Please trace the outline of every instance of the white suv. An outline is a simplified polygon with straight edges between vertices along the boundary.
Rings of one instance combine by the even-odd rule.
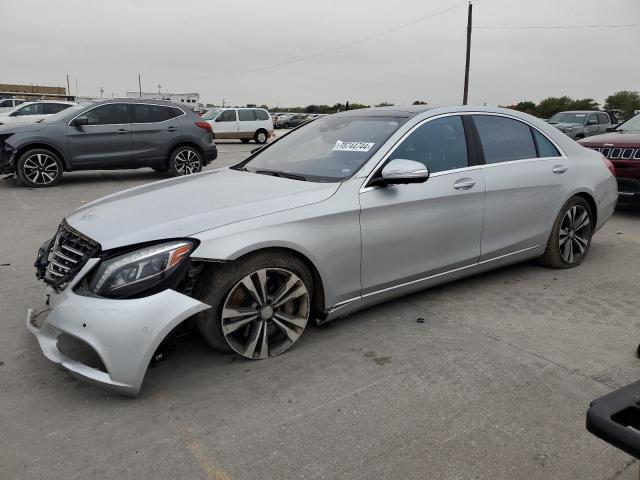
[[[61,101],[42,101],[26,102],[4,111],[0,112],[0,125],[4,125],[20,123],[33,123],[66,109],[76,104],[75,102]]]
[[[215,139],[240,139],[244,144],[253,139],[256,143],[262,144],[266,143],[273,131],[273,123],[270,115],[267,110],[260,108],[216,108],[209,111],[201,117],[207,121],[212,127]]]

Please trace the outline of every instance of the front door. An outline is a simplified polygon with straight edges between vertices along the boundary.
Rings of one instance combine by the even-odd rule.
[[[129,104],[123,103],[111,103],[98,106],[81,114],[87,118],[89,124],[80,126],[72,125],[67,126],[67,138],[72,168],[129,168],[133,167],[132,156],[132,147],[130,113]]]
[[[220,113],[213,123],[213,130],[215,138],[238,138],[239,132],[239,128],[237,114],[235,109],[226,109]]]
[[[398,158],[422,162],[430,170],[430,177],[425,183],[389,186],[382,188],[365,188],[360,195],[362,248],[362,285],[364,294],[477,263],[480,253],[480,243],[483,221],[485,186],[481,171],[468,152],[464,125],[460,116],[449,116],[427,121],[413,130],[390,155],[387,161]]]

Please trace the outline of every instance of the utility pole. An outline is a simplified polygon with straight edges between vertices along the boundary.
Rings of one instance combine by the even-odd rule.
[[[103,94],[104,90],[102,86],[100,86],[100,98],[103,98]]]
[[[142,98],[141,83],[141,77],[140,72],[138,76],[139,84],[139,98]]]
[[[69,74],[66,75],[67,87],[67,95],[68,95],[72,94],[70,92],[69,75]]]
[[[78,88],[78,81],[76,77],[75,82],[76,97],[80,96],[79,95]]]
[[[472,4],[469,0],[468,11],[467,33],[466,42],[466,60],[465,69],[464,86],[463,101],[463,105],[467,105],[468,101],[469,70],[470,64],[471,35],[472,29]]]

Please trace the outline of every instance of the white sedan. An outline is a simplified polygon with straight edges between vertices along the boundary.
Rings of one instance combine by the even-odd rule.
[[[19,105],[6,111],[0,112],[0,125],[9,125],[17,123],[32,123],[45,118],[50,115],[57,113],[68,108],[77,103],[66,101],[59,101],[42,101],[26,102]]]

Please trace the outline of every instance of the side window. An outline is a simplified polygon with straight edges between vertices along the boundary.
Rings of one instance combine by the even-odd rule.
[[[43,114],[43,103],[35,103],[31,104],[25,106],[15,112],[20,116],[31,115],[39,115]]]
[[[485,163],[490,164],[537,157],[536,150],[531,131],[528,125],[516,120],[504,117],[488,115],[474,115],[473,117],[479,136],[485,159]]]
[[[177,117],[183,115],[184,112],[180,109],[176,107],[164,107],[168,112],[168,117],[169,119]]]
[[[86,115],[89,125],[99,125],[122,124],[130,123],[128,104],[107,104],[95,108],[87,112]]]
[[[231,122],[236,121],[236,111],[234,110],[225,110],[220,114],[216,120],[216,122]]]
[[[389,158],[389,160],[398,158],[412,160],[422,163],[433,173],[460,168],[468,167],[468,157],[465,133],[461,116],[449,116],[426,122],[411,133],[394,151]]]
[[[606,124],[610,123],[610,121],[609,116],[605,113],[598,113],[599,123],[602,124]]]
[[[532,130],[539,157],[556,157],[561,155],[556,148],[548,139],[548,138],[541,133],[532,127],[531,131]]]
[[[597,124],[599,123],[597,114],[590,114],[588,117],[586,124],[589,125]]]
[[[43,104],[43,110],[44,114],[54,114],[66,109],[67,108],[71,106],[66,104],[46,103],[48,104]]]
[[[258,120],[269,120],[269,115],[267,111],[259,109],[257,109],[256,111],[255,109],[256,116]]]
[[[241,121],[255,121],[256,119],[255,110],[247,109],[241,109],[243,110],[238,110],[238,114],[240,122]]]

